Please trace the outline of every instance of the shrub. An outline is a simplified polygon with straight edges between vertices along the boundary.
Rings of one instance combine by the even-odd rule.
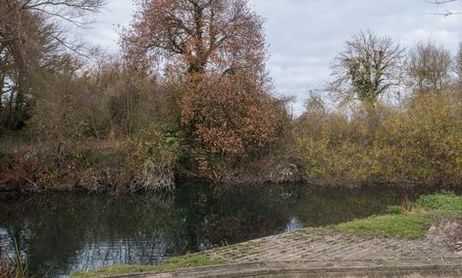
[[[247,76],[240,74],[227,76],[203,75],[196,76],[183,91],[180,101],[181,115],[181,124],[188,150],[191,155],[192,168],[199,176],[219,181],[235,169],[249,161],[254,161],[268,152],[275,143],[279,142],[285,112],[274,98],[266,94],[259,84]]]
[[[456,95],[450,91],[413,96],[402,108],[382,106],[375,113],[373,126],[369,122],[370,114],[364,112],[360,109],[353,109],[344,114],[339,111],[328,112],[322,108],[321,113],[308,111],[298,119],[294,130],[297,141],[296,147],[305,165],[305,172],[309,180],[324,183],[332,183],[346,185],[357,185],[366,183],[411,184],[439,185],[443,183],[447,185],[460,185],[462,181],[462,116],[462,106]]]
[[[397,215],[402,214],[404,213],[404,209],[400,206],[393,205],[395,206],[389,206],[387,210],[388,213],[390,214]]]
[[[382,123],[377,133],[375,142],[376,164],[385,180],[397,183],[414,183],[437,184],[443,182],[447,184],[459,184],[462,180],[462,147],[462,112],[462,107],[457,103],[452,95],[440,93],[414,97],[407,105],[403,111],[397,111]]]
[[[182,140],[178,133],[166,130],[161,127],[151,126],[153,127],[143,130],[137,138],[131,142],[132,158],[131,162],[134,169],[138,169],[135,175],[135,179],[131,187],[132,189],[153,190],[172,190],[174,185],[174,171],[182,145]]]

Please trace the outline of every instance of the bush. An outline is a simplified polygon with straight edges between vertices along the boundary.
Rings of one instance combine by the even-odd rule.
[[[36,104],[32,118],[28,121],[28,129],[23,132],[31,138],[26,144],[15,143],[5,147],[1,146],[1,155],[5,158],[0,161],[0,183],[6,184],[8,189],[59,190],[71,189],[133,191],[157,189],[168,190],[172,188],[174,177],[173,173],[180,150],[181,140],[179,133],[179,111],[176,104],[175,86],[167,82],[162,84],[149,76],[130,71],[118,62],[100,63],[99,68],[91,69],[83,75],[71,74],[58,74],[48,78],[43,78],[42,93],[34,99]],[[21,137],[15,136],[16,142]]]
[[[180,100],[181,116],[181,124],[187,147],[187,151],[190,155],[190,163],[194,172],[199,176],[217,181],[224,181],[226,177],[235,174],[235,169],[243,169],[250,160],[254,162],[268,153],[272,146],[279,142],[282,133],[285,110],[276,100],[267,94],[256,81],[247,76],[238,74],[229,76],[201,75],[195,76],[184,89]]]
[[[370,116],[361,109],[353,109],[346,113],[338,111],[328,112],[324,109],[307,111],[296,123],[295,134],[297,141],[296,147],[305,165],[305,172],[308,179],[315,182],[348,185],[383,183],[391,184],[458,185],[462,184],[462,123],[462,106],[456,95],[451,92],[442,92],[413,96],[402,108],[382,106],[378,106],[371,126]]]
[[[462,106],[457,103],[451,94],[429,94],[424,96],[416,96],[409,102],[404,111],[398,111],[383,121],[377,133],[375,143],[376,165],[381,168],[379,172],[385,180],[396,183],[412,183],[437,184],[441,183],[457,185],[462,182],[462,136]]]
[[[404,213],[404,209],[400,206],[395,205],[393,206],[389,206],[387,210],[388,213],[393,215],[397,215],[402,214]]]
[[[129,186],[134,190],[172,190],[175,182],[174,172],[182,145],[182,140],[178,133],[166,130],[161,127],[154,126],[142,131],[135,141],[131,141],[132,158],[131,163],[133,163],[132,168],[139,169],[136,173],[134,182]]]

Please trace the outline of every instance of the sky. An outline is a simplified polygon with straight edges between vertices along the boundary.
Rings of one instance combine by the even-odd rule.
[[[330,68],[336,55],[343,49],[344,44],[354,33],[368,29],[382,36],[389,36],[406,49],[410,49],[418,42],[432,40],[438,45],[444,46],[454,54],[462,40],[462,15],[442,16],[448,12],[462,12],[462,0],[444,5],[434,5],[425,0],[250,0],[250,6],[266,20],[264,26],[268,47],[268,70],[273,81],[276,95],[292,96],[295,100],[293,107],[295,115],[303,112],[303,105],[311,90],[322,89],[330,77]],[[118,53],[118,33],[121,27],[128,25],[136,8],[131,0],[107,0],[108,4],[97,17],[91,28],[82,33],[83,39],[111,53]]]

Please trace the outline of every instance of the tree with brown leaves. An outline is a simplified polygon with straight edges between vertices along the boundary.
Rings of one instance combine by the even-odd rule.
[[[139,11],[132,22],[131,28],[124,30],[122,42],[126,60],[134,68],[148,73],[154,69],[159,73],[179,76],[181,91],[178,96],[178,103],[181,111],[180,122],[186,147],[185,152],[186,167],[191,169],[196,175],[220,181],[251,159],[257,159],[277,141],[280,128],[280,119],[284,111],[268,93],[268,81],[265,75],[265,43],[262,27],[262,19],[248,8],[248,0],[149,0],[141,2]]]
[[[207,177],[217,180],[222,180],[227,175],[233,174],[233,170],[243,166],[246,162],[258,160],[271,146],[278,142],[283,126],[282,120],[286,114],[283,106],[274,99],[265,94],[253,80],[245,75],[233,75],[222,78],[218,76],[211,76],[206,79],[202,78],[193,86],[189,86],[180,102],[182,126],[187,136],[187,140],[196,163],[196,170],[200,176]]]
[[[132,22],[131,27],[123,32],[123,46],[127,58],[139,67],[145,69],[150,68],[154,64],[185,73],[214,73],[223,74],[237,72],[247,72],[261,75],[263,70],[265,44],[262,29],[262,19],[248,8],[248,0],[150,0],[141,2],[139,11]]]

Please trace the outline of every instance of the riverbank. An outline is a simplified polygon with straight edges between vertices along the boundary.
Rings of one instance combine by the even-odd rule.
[[[415,203],[405,205],[401,207],[391,207],[387,213],[336,225],[319,228],[307,228],[237,244],[210,250],[200,255],[209,257],[209,261],[217,260],[232,264],[261,263],[269,264],[274,263],[287,263],[325,267],[350,267],[354,265],[365,267],[390,266],[405,266],[410,262],[425,262],[429,265],[435,262],[455,262],[462,263],[462,247],[460,243],[462,239],[462,197],[448,192],[444,192],[420,197]],[[94,272],[85,274],[77,274],[73,277],[98,277],[102,273]],[[112,268],[107,268],[102,275],[110,275],[114,273]],[[123,273],[123,269],[119,267],[116,273]],[[156,271],[155,268],[148,271]]]
[[[323,178],[317,178],[304,172],[309,165],[297,159],[281,159],[277,156],[270,158],[265,165],[255,161],[247,163],[227,173],[221,181],[215,181],[187,170],[188,168],[169,160],[174,158],[163,158],[152,161],[140,154],[138,148],[149,147],[145,141],[122,140],[98,140],[94,139],[83,142],[74,142],[58,143],[51,146],[43,145],[30,139],[30,135],[1,135],[0,140],[0,193],[26,194],[63,192],[104,193],[112,193],[121,194],[128,193],[155,194],[173,191],[178,185],[185,182],[212,183],[219,185],[232,184],[236,185],[289,184],[298,183],[318,187],[326,187],[347,188],[369,186],[408,188],[425,188],[440,189],[442,184],[452,188],[462,188],[462,183],[457,179],[437,180],[430,179],[426,182],[416,179],[398,181],[384,177],[380,179],[334,179],[328,175]],[[294,152],[287,149],[287,153],[291,154]],[[279,156],[283,156],[284,152],[280,152]]]
[[[220,177],[211,177],[200,173],[192,167],[193,162],[184,162],[191,153],[179,150],[177,139],[155,132],[146,138],[141,136],[132,138],[72,140],[58,141],[39,141],[29,132],[3,134],[0,129],[0,193],[11,192],[24,194],[61,192],[112,193],[151,193],[155,194],[173,191],[178,184],[191,181],[198,182],[220,184],[263,184],[268,183],[279,184],[299,182],[305,182],[301,167],[288,160],[272,155],[264,164],[256,160],[249,159],[222,170]]]

